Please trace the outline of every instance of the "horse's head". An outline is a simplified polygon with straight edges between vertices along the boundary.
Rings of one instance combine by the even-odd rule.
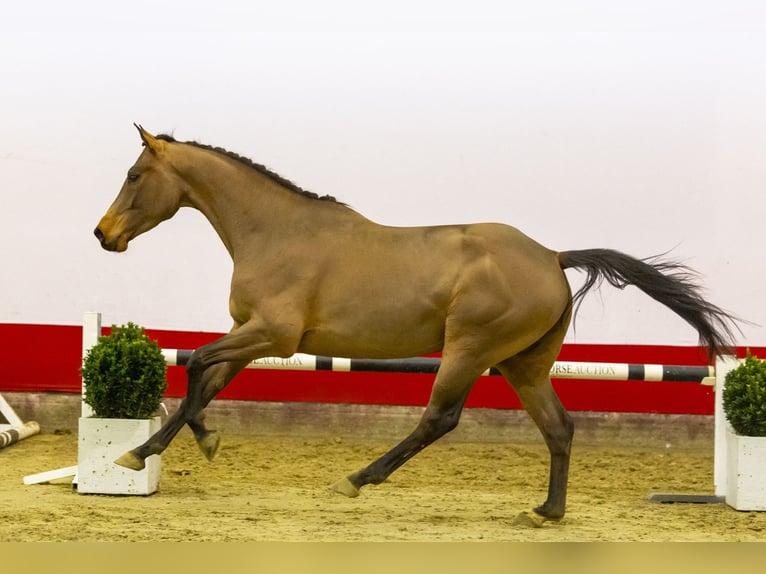
[[[131,239],[151,229],[161,222],[173,216],[180,207],[183,183],[166,159],[168,142],[154,137],[136,124],[145,148],[135,163],[128,171],[126,178],[118,195],[98,224],[94,233],[105,250],[121,252],[126,250]]]

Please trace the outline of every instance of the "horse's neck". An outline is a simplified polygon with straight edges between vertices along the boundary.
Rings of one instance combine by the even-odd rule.
[[[296,234],[309,231],[311,226],[322,226],[330,211],[330,218],[359,215],[342,205],[304,198],[298,193],[285,189],[267,176],[227,158],[211,158],[212,162],[208,166],[197,165],[193,177],[188,180],[190,187],[187,193],[186,204],[202,212],[217,232],[233,260],[243,253],[264,252],[270,248],[285,248],[278,239],[280,234],[297,240]]]

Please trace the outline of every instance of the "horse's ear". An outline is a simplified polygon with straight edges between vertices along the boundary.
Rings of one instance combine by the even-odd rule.
[[[164,147],[164,142],[156,138],[141,126],[134,123],[134,125],[139,132],[139,133],[144,145],[153,153],[157,153],[161,151]]]

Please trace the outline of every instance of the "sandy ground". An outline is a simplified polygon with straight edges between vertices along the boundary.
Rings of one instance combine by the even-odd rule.
[[[224,436],[220,454],[212,464],[203,459],[188,431],[181,432],[164,455],[160,492],[146,498],[77,494],[68,483],[23,485],[22,476],[76,464],[77,434],[67,431],[34,436],[0,451],[0,541],[544,541],[766,541],[766,513],[738,512],[723,504],[658,504],[647,501],[649,493],[712,493],[712,449],[667,449],[661,452],[635,447],[576,446],[573,454],[568,512],[564,520],[535,529],[514,525],[516,515],[544,501],[547,484],[548,460],[545,447],[526,444],[437,443],[410,461],[381,486],[367,486],[360,497],[352,500],[330,492],[327,486],[382,454],[392,444],[379,440],[351,441],[347,438]]]

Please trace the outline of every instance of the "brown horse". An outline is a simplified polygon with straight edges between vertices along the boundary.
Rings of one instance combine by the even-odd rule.
[[[395,228],[376,224],[331,197],[319,197],[303,190],[260,165],[225,150],[150,134],[137,125],[145,148],[129,171],[119,194],[94,231],[104,249],[122,252],[132,239],[174,215],[181,206],[201,210],[218,233],[234,262],[229,309],[235,325],[227,335],[196,350],[187,364],[188,390],[186,398],[157,434],[115,462],[140,471],[146,457],[163,452],[184,424],[189,424],[204,454],[212,461],[220,443],[217,434],[205,427],[203,409],[249,361],[268,356],[287,357],[297,352],[352,358],[404,358],[441,351],[442,359],[428,404],[416,429],[399,444],[369,466],[333,484],[334,491],[356,497],[362,485],[379,484],[406,461],[457,425],[463,405],[477,377],[492,366],[504,375],[539,428],[551,454],[548,499],[530,515],[537,523],[564,516],[573,423],[552,388],[548,374],[559,352],[573,312],[573,304],[603,279],[620,289],[631,283],[671,309],[693,326],[713,356],[731,347],[733,320],[727,313],[702,299],[686,267],[671,262],[639,260],[610,249],[552,252],[512,227],[492,223],[430,227]],[[588,272],[584,286],[573,298],[563,269],[580,268]]]

